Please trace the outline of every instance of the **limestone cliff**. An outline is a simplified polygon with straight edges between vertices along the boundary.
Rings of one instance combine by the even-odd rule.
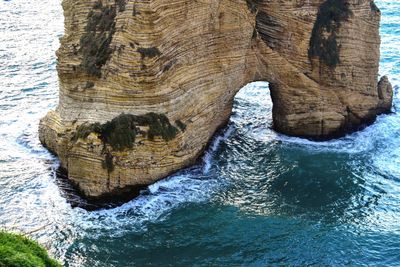
[[[60,88],[59,106],[41,120],[40,129],[40,141],[58,155],[69,176],[87,196],[97,197],[129,191],[136,186],[149,184],[193,163],[202,153],[218,127],[223,126],[229,119],[235,94],[247,83],[260,80],[269,82],[273,104],[274,129],[286,134],[324,140],[341,135],[375,119],[376,115],[390,110],[392,101],[392,89],[386,77],[378,83],[378,71],[380,38],[379,33],[380,11],[371,0],[199,0],[63,0],[65,20],[65,33],[58,52]]]

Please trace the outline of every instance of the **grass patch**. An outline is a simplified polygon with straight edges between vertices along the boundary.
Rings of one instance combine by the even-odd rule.
[[[43,248],[37,243],[21,235],[13,234],[0,231],[0,266],[3,267],[62,267],[59,263],[49,257],[47,251]]]
[[[336,67],[340,62],[340,56],[339,58],[340,48],[336,41],[337,34],[342,22],[348,20],[352,13],[349,7],[349,4],[347,0],[327,0],[320,6],[316,21],[313,29],[308,53],[310,60],[315,57],[317,57],[328,66],[332,68]]]

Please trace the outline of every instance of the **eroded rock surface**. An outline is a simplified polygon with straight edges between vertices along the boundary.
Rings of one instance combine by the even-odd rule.
[[[378,72],[380,39],[379,34],[380,11],[371,0],[298,0],[294,1],[272,0],[101,0],[63,0],[66,31],[57,54],[59,59],[60,97],[59,106],[41,120],[40,129],[40,141],[58,155],[69,176],[79,187],[85,195],[94,198],[128,192],[135,187],[152,183],[194,162],[202,153],[218,127],[223,126],[229,119],[235,94],[247,83],[260,80],[270,82],[275,130],[286,134],[317,139],[326,139],[342,135],[372,121],[378,114],[390,111],[393,92],[388,79],[384,76],[378,84]]]

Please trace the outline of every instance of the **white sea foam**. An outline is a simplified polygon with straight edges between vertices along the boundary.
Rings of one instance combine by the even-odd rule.
[[[199,178],[199,172],[197,175],[189,173],[181,173],[160,181],[150,186],[148,190],[144,192],[138,197],[122,206],[111,209],[90,212],[80,209],[75,209],[80,216],[73,216],[80,218],[80,226],[92,235],[94,231],[98,230],[100,235],[104,235],[104,230],[109,230],[111,235],[122,235],[126,231],[142,231],[146,229],[146,223],[151,222],[161,221],[166,218],[171,210],[183,204],[192,203],[198,203],[207,200],[219,186],[218,180],[208,178],[210,177]]]
[[[215,153],[218,149],[221,143],[222,142],[226,140],[233,133],[234,129],[232,125],[231,125],[225,130],[224,130],[223,134],[215,137],[208,151],[206,151],[203,157],[203,174],[208,174],[212,166],[212,163],[213,157]]]
[[[131,232],[133,227],[137,230],[145,230],[146,226],[146,222],[153,222],[162,220],[171,210],[183,204],[193,203],[197,203],[208,200],[223,183],[216,176],[209,175],[213,160],[214,154],[218,149],[221,143],[231,135],[234,127],[230,126],[222,134],[215,137],[208,150],[203,157],[203,166],[189,169],[180,172],[167,178],[150,185],[147,190],[144,190],[140,196],[122,206],[111,209],[88,212],[81,209],[76,209],[81,217],[81,226],[87,231],[96,229],[101,230],[108,229],[116,235],[120,235],[124,233],[124,229]]]
[[[312,141],[307,139],[287,136],[280,134],[276,138],[286,144],[297,145],[305,149],[317,151],[327,151],[349,153],[353,154],[356,153],[364,153],[373,151],[382,143],[397,137],[400,130],[400,116],[396,113],[391,113],[378,116],[377,120],[371,125],[360,131],[353,133],[341,138],[323,142]],[[395,99],[394,106],[398,105],[400,97],[398,88],[396,86],[395,93]]]
[[[267,143],[276,142],[287,148],[294,147],[314,153],[325,151],[336,153],[359,154],[371,157],[368,168],[374,169],[366,175],[377,176],[365,182],[372,184],[379,181],[376,191],[382,190],[392,198],[399,191],[400,163],[400,120],[398,113],[380,116],[374,124],[361,131],[336,140],[325,142],[313,142],[308,140],[280,135],[270,129],[271,119],[271,101],[266,83],[252,83],[241,90],[236,97],[234,114],[228,127],[220,136],[216,136],[203,158],[203,163],[199,166],[182,171],[150,186],[137,198],[116,208],[91,212],[78,208],[72,209],[63,196],[55,181],[56,177],[49,174],[51,165],[56,169],[58,162],[41,147],[37,139],[37,123],[47,110],[54,108],[57,102],[58,83],[55,68],[56,58],[54,53],[63,30],[61,5],[59,1],[44,0],[39,8],[36,2],[17,0],[0,2],[1,39],[0,60],[0,74],[3,78],[0,90],[0,161],[1,165],[0,180],[1,195],[0,200],[0,224],[4,227],[29,232],[36,229],[41,229],[34,234],[42,243],[47,244],[53,253],[62,260],[69,246],[80,237],[120,236],[128,232],[145,231],[149,222],[160,222],[169,216],[174,209],[187,204],[207,201],[225,185],[224,178],[215,170],[218,152],[224,142],[230,142],[238,131],[248,139]],[[382,36],[382,60],[380,68],[380,75],[388,75],[393,84],[399,84],[399,37],[392,31],[398,31],[398,16],[382,16],[383,29]],[[398,213],[389,213],[385,211],[379,218],[379,223],[386,222],[385,226],[376,229],[391,229],[397,226]],[[389,0],[380,0],[378,4],[387,10],[398,10],[399,5],[397,1]],[[74,255],[69,258],[71,266],[80,266],[84,259]],[[394,109],[400,108],[400,92],[396,86]],[[381,179],[377,174],[381,174],[391,179]],[[394,202],[387,209],[393,208],[398,202]],[[392,215],[395,219],[386,219],[387,215]],[[369,216],[374,216],[373,210]]]

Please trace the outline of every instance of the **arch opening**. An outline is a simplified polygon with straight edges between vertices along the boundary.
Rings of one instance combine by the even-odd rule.
[[[273,129],[273,104],[270,92],[270,83],[263,81],[249,83],[240,89],[236,94],[233,101],[232,114],[230,118],[230,122],[236,130],[240,131],[240,134],[249,135],[253,138],[258,140],[261,139],[271,139],[277,134]]]

